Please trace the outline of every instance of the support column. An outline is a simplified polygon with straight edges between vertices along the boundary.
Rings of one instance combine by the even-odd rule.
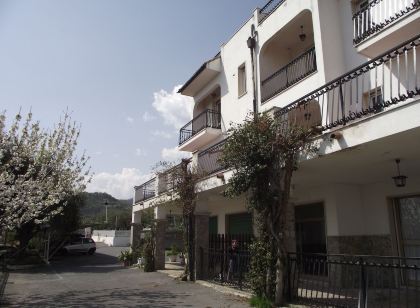
[[[196,262],[195,267],[196,279],[208,279],[208,262],[209,234],[209,213],[196,213],[195,216],[195,256]]]
[[[156,219],[155,222],[156,226],[155,237],[156,242],[155,251],[155,269],[157,270],[161,270],[165,269],[165,237],[167,224],[167,220],[165,219]]]
[[[132,215],[131,231],[130,242],[131,247],[134,248],[138,247],[140,244],[142,227],[141,224],[141,213],[140,211],[138,212],[133,212]]]

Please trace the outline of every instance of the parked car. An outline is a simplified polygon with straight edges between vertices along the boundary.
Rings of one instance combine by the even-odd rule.
[[[89,238],[77,238],[73,239],[67,244],[63,246],[63,253],[87,253],[90,255],[94,254],[96,250],[96,245],[95,241]]]

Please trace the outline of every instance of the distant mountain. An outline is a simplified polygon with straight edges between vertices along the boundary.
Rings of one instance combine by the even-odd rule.
[[[94,224],[98,225],[102,228],[114,228],[117,215],[118,217],[118,227],[129,228],[131,220],[132,206],[132,199],[122,200],[117,199],[106,193],[101,193],[97,192],[93,193],[83,192],[84,204],[80,209],[80,215],[83,223],[82,224],[86,226],[90,226]],[[107,203],[108,215],[108,223],[105,225],[105,215],[106,209],[105,202]]]

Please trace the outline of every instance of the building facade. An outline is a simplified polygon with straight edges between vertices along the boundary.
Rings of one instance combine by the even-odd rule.
[[[198,199],[196,212],[202,233],[196,236],[204,251],[209,249],[209,240],[212,234],[254,234],[252,215],[247,210],[245,197],[227,200],[222,193],[233,171],[221,169],[217,161],[231,125],[243,121],[250,111],[270,112],[285,122],[317,127],[320,133],[316,140],[320,151],[313,157],[302,158],[299,169],[293,177],[292,194],[293,211],[289,213],[288,250],[293,253],[307,253],[392,256],[407,258],[420,256],[420,51],[420,2],[416,0],[376,0],[372,1],[328,0],[277,0],[255,10],[253,14],[221,48],[217,55],[203,64],[178,92],[194,99],[193,119],[180,129],[179,150],[192,153],[192,163],[207,174],[197,186]],[[163,225],[180,211],[169,202],[166,192],[171,189],[169,180],[160,174],[155,179],[136,188],[133,210],[133,233],[140,218],[142,209],[154,206],[155,218]]]

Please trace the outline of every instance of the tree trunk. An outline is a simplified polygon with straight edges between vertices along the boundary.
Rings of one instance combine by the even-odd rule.
[[[26,248],[28,245],[34,234],[34,225],[31,223],[23,225],[20,229],[17,230],[17,237],[19,241],[18,252],[18,253],[17,257],[21,257],[24,253]]]
[[[189,277],[190,281],[195,281],[195,255],[194,251],[195,251],[194,230],[194,214],[189,212],[188,217],[188,259],[189,273]]]
[[[284,298],[283,294],[284,286],[284,267],[282,254],[280,250],[280,248],[277,253],[276,262],[276,279],[275,300],[275,305],[278,306],[284,304]]]

